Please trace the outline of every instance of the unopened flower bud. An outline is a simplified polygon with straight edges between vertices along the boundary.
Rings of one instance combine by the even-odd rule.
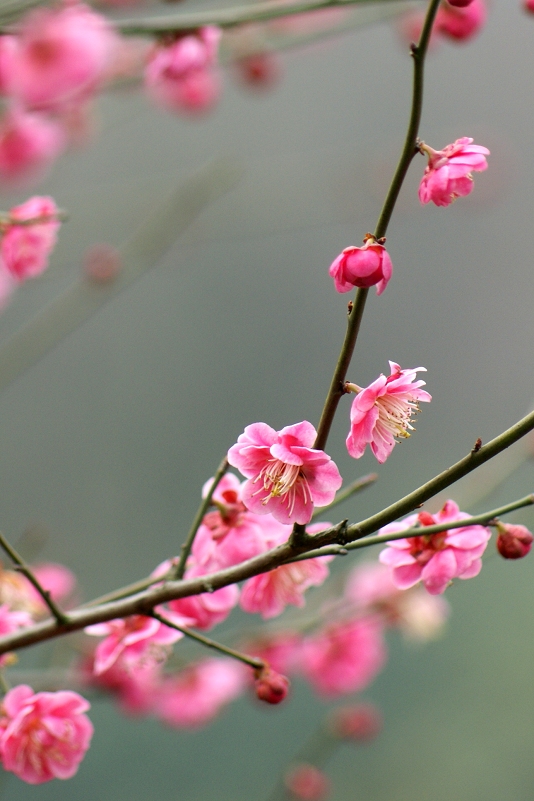
[[[291,796],[302,801],[321,801],[329,795],[330,789],[330,784],[326,775],[320,770],[311,764],[305,763],[297,764],[287,772],[284,781],[285,785]]]
[[[381,294],[385,289],[392,275],[392,264],[391,259],[383,244],[375,239],[371,234],[367,234],[362,247],[351,246],[344,249],[331,265],[329,269],[329,275],[333,278],[336,291],[340,293],[348,292],[355,287],[366,288],[377,285],[377,294]]]
[[[466,7],[471,4],[472,0],[448,0],[449,4],[452,6],[461,8]]]
[[[375,706],[369,703],[359,703],[361,704],[343,706],[333,710],[330,718],[329,727],[333,736],[343,739],[362,741],[369,741],[375,738],[379,733],[382,727],[382,718]]]
[[[288,694],[290,683],[288,678],[266,666],[257,672],[257,677],[255,681],[255,688],[256,696],[261,700],[271,704],[277,704],[284,700]]]
[[[498,523],[497,528],[498,529],[497,548],[502,557],[508,559],[517,559],[525,557],[531,550],[534,538],[531,532],[525,526],[521,525],[508,524]]]

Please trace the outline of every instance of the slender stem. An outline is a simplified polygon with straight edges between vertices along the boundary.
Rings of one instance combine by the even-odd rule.
[[[185,572],[187,559],[190,553],[197,532],[202,522],[204,516],[211,503],[212,497],[218,485],[228,468],[228,462],[225,456],[216,471],[215,475],[209,490],[198,509],[185,542],[181,547],[181,551],[179,560],[172,577],[177,580],[182,579]]]
[[[376,226],[375,237],[379,239],[385,236],[399,193],[411,162],[417,151],[417,136],[422,112],[423,92],[424,64],[431,31],[440,0],[430,0],[418,46],[412,46],[412,55],[414,64],[411,112],[403,150]],[[344,384],[356,343],[369,290],[360,288],[356,294],[355,302],[349,314],[346,334],[323,409],[317,432],[314,448],[324,450],[339,401],[344,393]]]
[[[207,25],[216,25],[221,28],[228,28],[253,22],[266,22],[271,20],[326,8],[359,5],[369,5],[377,0],[297,0],[293,2],[281,5],[278,0],[265,0],[254,4],[227,8],[140,19],[123,20],[115,23],[118,30],[124,35],[147,35],[171,33],[182,31],[191,31]],[[399,2],[399,0],[388,0],[388,2]]]
[[[169,620],[157,612],[153,611],[150,615],[161,623],[182,633],[186,636],[208,647],[242,662],[259,671],[266,666],[263,660],[249,656],[219,643],[186,627],[177,624]]]
[[[327,506],[316,509],[312,516],[312,521],[329,512],[337,506],[363,490],[370,486],[378,480],[378,474],[374,473],[371,473],[356,480],[340,491],[332,502]]]
[[[0,691],[3,695],[7,694],[10,690],[11,688],[9,683],[7,680],[3,670],[0,670]]]
[[[4,636],[0,638],[0,654],[19,648],[25,647],[85,628],[90,625],[136,614],[150,615],[154,608],[169,601],[192,596],[224,587],[270,571],[286,563],[298,555],[315,551],[319,548],[336,543],[346,550],[347,543],[358,540],[373,533],[385,525],[418,508],[426,501],[510,446],[534,428],[534,412],[532,412],[485,445],[473,450],[465,457],[403,498],[374,515],[355,525],[347,526],[345,521],[310,538],[311,542],[295,545],[288,542],[237,565],[222,569],[212,574],[187,580],[167,582],[161,586],[151,588],[132,596],[90,608],[72,610],[68,614],[66,623],[62,626],[52,620],[47,620]]]
[[[430,526],[418,526],[405,529],[399,532],[382,534],[366,537],[347,544],[343,546],[337,545],[326,546],[307,553],[290,560],[288,562],[301,561],[320,556],[345,554],[349,551],[372,546],[395,540],[413,537],[428,536],[445,531],[476,525],[492,525],[492,521],[501,516],[521,508],[534,504],[534,494],[532,494],[499,508],[463,520],[451,521]]]
[[[163,581],[170,579],[172,575],[168,574],[156,578],[152,576],[137,581],[85,603],[79,606],[81,608],[89,608],[131,596]]]
[[[9,556],[18,570],[27,578],[37,591],[55,619],[60,626],[67,622],[67,617],[64,613],[53,600],[49,591],[45,590],[33,573],[31,569],[18,553],[7,541],[0,532],[0,545]]]

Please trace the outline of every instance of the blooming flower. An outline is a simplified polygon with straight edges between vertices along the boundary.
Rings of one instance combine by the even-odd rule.
[[[208,26],[200,29],[197,33],[181,37],[171,45],[157,46],[145,69],[145,85],[157,102],[172,110],[183,110],[193,112],[203,111],[212,106],[219,94],[219,80],[214,68],[216,63],[221,30],[214,26]]]
[[[85,713],[90,707],[89,703],[77,693],[69,691],[34,693],[30,686],[20,685],[7,692],[2,704],[2,733],[0,737],[0,751],[3,767],[30,784],[39,784],[54,778],[67,779],[74,775],[89,746],[93,731],[93,726]]]
[[[474,185],[471,171],[483,171],[487,169],[486,156],[490,154],[487,148],[472,144],[473,139],[466,137],[462,137],[440,151],[435,151],[424,143],[420,143],[420,149],[428,154],[429,160],[419,187],[419,198],[421,203],[425,204],[431,201],[438,206],[447,206],[459,197],[467,196],[472,190]]]
[[[180,639],[184,635],[175,629],[164,625],[154,618],[141,615],[134,615],[123,619],[118,619],[90,626],[85,629],[86,634],[106,637],[95,649],[94,672],[96,676],[108,670],[120,659],[121,664],[126,670],[135,671],[146,669],[165,660],[168,655],[170,645]],[[185,617],[166,612],[166,616],[170,621],[183,625],[188,625],[192,622]]]
[[[16,38],[16,46],[5,54],[2,65],[3,81],[9,94],[31,109],[60,110],[67,105],[78,102],[94,92],[102,80],[113,55],[116,43],[116,37],[106,19],[82,3],[75,2],[58,8],[39,8],[26,15]]]
[[[278,522],[306,524],[312,517],[314,506],[325,506],[333,500],[342,480],[336,465],[324,451],[312,448],[316,435],[315,429],[307,420],[277,431],[264,423],[257,423],[247,426],[235,445],[228,451],[228,462],[237,468],[249,479],[244,485],[242,498],[246,507],[257,514],[272,514]]]
[[[474,37],[483,27],[487,18],[487,9],[485,0],[453,0],[448,2],[442,3],[438,11],[434,25],[435,30],[442,35],[457,41],[467,41]]]
[[[418,411],[418,401],[429,402],[431,398],[430,394],[419,388],[426,383],[421,380],[414,381],[417,372],[426,368],[401,369],[399,365],[390,361],[390,376],[386,377],[382,374],[371,384],[363,389],[353,384],[346,384],[346,389],[358,393],[353,401],[350,415],[351,429],[346,441],[348,452],[353,458],[361,458],[368,443],[374,455],[380,463],[385,462],[397,441],[397,437],[410,437],[408,429],[413,430],[411,423],[412,415]]]
[[[190,728],[204,725],[215,717],[222,707],[239,696],[246,686],[249,671],[242,664],[230,659],[209,658],[190,665],[165,680],[158,692],[155,707],[156,714],[166,723],[172,726]]]
[[[382,625],[377,618],[361,617],[356,619],[332,624],[316,634],[304,640],[301,653],[301,671],[318,692],[326,696],[334,696],[363,690],[373,679],[385,662],[386,654]]]
[[[327,564],[334,557],[324,556],[282,565],[266,573],[255,576],[246,581],[241,592],[240,606],[245,611],[251,613],[260,613],[264,619],[272,618],[282,613],[288,604],[300,607],[304,606],[304,593],[309,587],[321,585],[329,575]],[[292,527],[273,522],[273,525],[265,541],[266,549],[272,548],[287,541],[291,535]],[[327,528],[331,525],[324,522],[308,526],[307,530],[311,535]]]
[[[525,557],[531,550],[534,538],[531,532],[523,525],[505,524],[499,522],[497,526],[498,534],[496,545],[499,552],[505,559],[517,559]]]
[[[227,474],[221,479],[212,498],[212,504],[218,508],[205,515],[196,535],[192,549],[192,555],[197,565],[209,566],[217,569],[234,565],[253,557],[266,550],[265,522],[267,518],[249,511],[241,500],[243,485],[235,475]],[[203,497],[205,497],[211,483],[211,479],[203,487]]]
[[[40,113],[27,112],[17,108],[13,108],[3,116],[0,125],[0,178],[5,181],[12,181],[27,175],[33,175],[54,160],[62,151],[66,143],[66,137],[62,127],[55,121]]]
[[[385,289],[392,275],[392,264],[391,259],[383,244],[379,243],[370,233],[365,236],[363,248],[352,246],[345,248],[329,267],[329,274],[333,279],[336,290],[340,293],[348,292],[355,287],[366,288],[377,284],[377,295],[381,294]]]
[[[426,526],[466,520],[465,526],[433,534],[418,536],[390,541],[379,556],[380,562],[391,568],[394,583],[400,589],[406,589],[422,581],[430,594],[442,594],[453,578],[469,579],[479,574],[482,566],[481,557],[484,552],[491,534],[488,528],[478,525],[469,525],[470,515],[460,511],[456,503],[450,500],[445,503],[441,511],[434,515],[424,512],[410,516],[402,521],[391,523],[380,530],[381,534],[397,533],[420,524],[423,533]]]
[[[44,197],[34,196],[24,203],[11,209],[9,213],[9,219],[3,225],[3,230],[0,242],[0,256],[5,266],[11,275],[20,282],[39,275],[48,267],[48,258],[55,245],[60,224],[57,218],[58,210],[54,201],[51,197]],[[36,222],[29,223],[30,219]]]

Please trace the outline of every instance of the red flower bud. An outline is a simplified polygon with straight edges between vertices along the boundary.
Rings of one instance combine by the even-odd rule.
[[[374,705],[365,703],[343,706],[333,710],[330,719],[330,731],[334,736],[339,738],[360,741],[369,741],[375,738],[379,733],[382,727],[382,718],[379,712]]]
[[[448,0],[449,4],[452,6],[459,7],[461,8],[466,7],[471,4],[472,0]]]
[[[255,685],[256,696],[261,700],[271,704],[277,704],[284,700],[288,694],[290,683],[288,678],[281,674],[273,670],[268,665],[257,671]]]
[[[306,763],[302,763],[290,769],[286,775],[284,781],[286,788],[293,797],[302,801],[321,801],[327,797],[330,791],[330,784],[325,774],[313,765]]]
[[[531,550],[534,538],[531,532],[524,526],[520,525],[506,524],[498,523],[497,528],[498,529],[497,548],[502,557],[508,559],[517,559],[525,557]]]

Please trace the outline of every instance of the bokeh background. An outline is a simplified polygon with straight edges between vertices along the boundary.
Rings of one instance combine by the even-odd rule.
[[[178,550],[199,500],[200,488],[246,424],[261,419],[276,428],[307,418],[316,424],[343,333],[347,297],[335,294],[326,270],[339,251],[373,229],[404,135],[410,96],[411,60],[394,24],[384,22],[281,56],[284,77],[272,93],[255,93],[241,87],[228,67],[222,101],[212,114],[201,120],[184,119],[156,109],[135,89],[106,94],[98,103],[98,134],[84,149],[68,154],[33,191],[52,195],[69,213],[49,274],[22,289],[0,319],[0,346],[79,278],[83,250],[96,241],[120,245],[174,186],[208,162],[220,157],[244,172],[237,186],[208,207],[151,271],[109,303],[0,394],[1,529],[13,541],[36,523],[49,532],[40,557],[66,563],[77,573],[85,600],[148,574],[155,565]],[[371,293],[350,378],[364,386],[387,368],[387,360],[428,368],[427,383],[434,400],[419,416],[417,434],[394,450],[376,486],[339,511],[354,520],[376,511],[464,455],[479,435],[486,442],[529,410],[533,404],[534,192],[534,19],[522,14],[519,0],[493,0],[488,25],[476,40],[464,46],[441,44],[429,56],[421,137],[437,149],[465,134],[491,149],[489,172],[476,176],[473,195],[446,209],[419,207],[416,191],[425,161],[415,159],[387,236],[396,272],[384,296]],[[364,695],[382,709],[386,727],[376,743],[362,748],[343,746],[330,764],[334,801],[446,801],[523,801],[534,796],[533,560],[507,564],[490,553],[477,580],[456,583],[447,593],[454,610],[444,639],[418,649],[391,637],[388,666]],[[266,798],[279,772],[325,713],[326,705],[296,680],[291,701],[271,710],[242,698],[211,726],[194,734],[166,729],[154,720],[127,720],[105,700],[95,700],[91,714],[96,731],[92,746],[75,779],[31,788],[10,775],[1,787],[9,801],[122,801],[234,801]],[[369,456],[355,463],[345,453],[349,400],[341,408],[328,448],[348,481],[377,467]],[[528,462],[482,504],[468,506],[474,512],[510,501],[533,489],[532,467]],[[46,645],[22,656],[21,665],[45,664],[51,650]],[[27,189],[0,196],[4,209],[28,196]],[[515,519],[533,526],[534,515],[525,511]]]

